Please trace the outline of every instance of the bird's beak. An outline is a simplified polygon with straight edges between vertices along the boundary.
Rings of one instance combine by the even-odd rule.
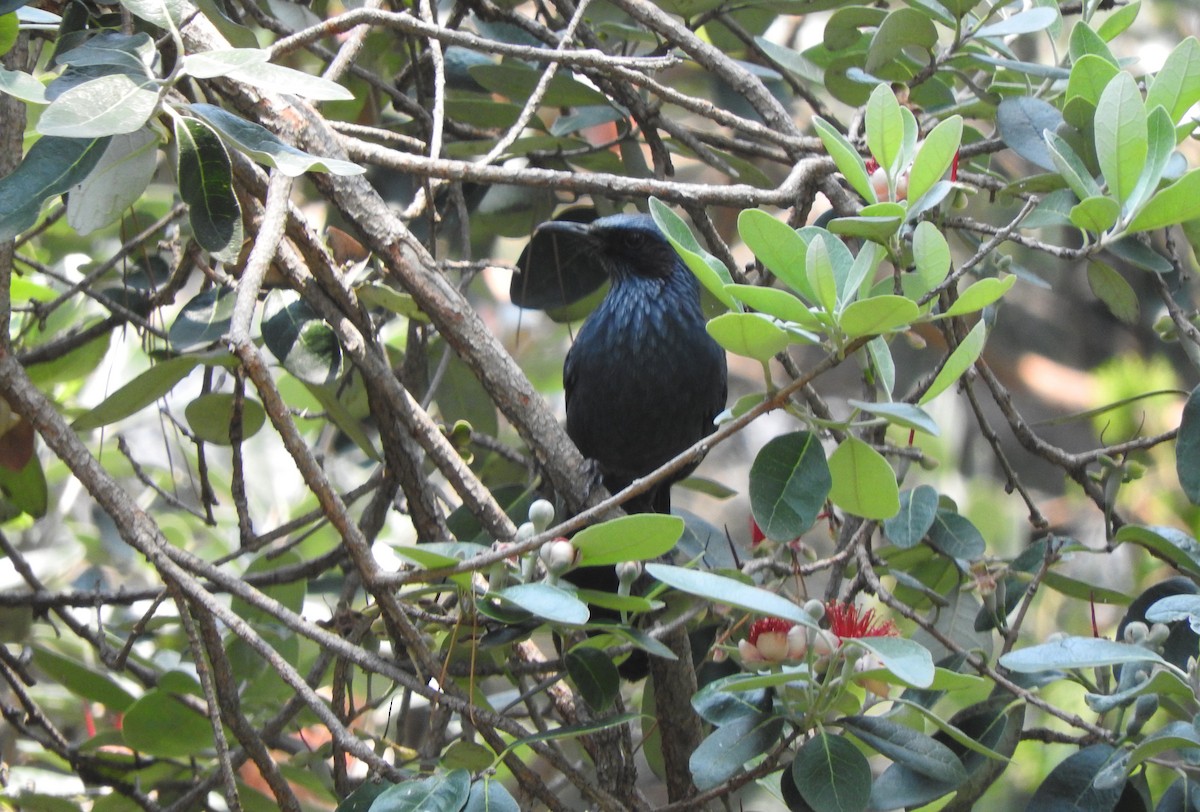
[[[535,236],[548,233],[570,235],[585,239],[590,239],[594,236],[590,224],[566,220],[555,220],[542,223],[535,229]]]

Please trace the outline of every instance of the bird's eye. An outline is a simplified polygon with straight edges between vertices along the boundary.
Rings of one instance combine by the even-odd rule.
[[[646,235],[638,231],[629,231],[623,234],[623,241],[626,247],[632,249],[640,249],[645,245],[646,239]]]

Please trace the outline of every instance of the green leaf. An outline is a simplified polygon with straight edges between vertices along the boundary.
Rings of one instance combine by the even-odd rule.
[[[868,203],[876,202],[877,198],[863,159],[854,147],[837,129],[822,118],[818,116],[813,118],[813,125],[826,150],[839,170],[853,189]]]
[[[114,222],[142,197],[156,170],[158,137],[150,128],[144,128],[132,133],[113,136],[100,160],[88,177],[68,191],[67,208],[67,221],[78,234],[85,235]]]
[[[695,786],[702,791],[719,786],[739,771],[743,764],[763,754],[778,742],[783,729],[783,719],[773,715],[759,714],[744,716],[714,730],[696,749],[689,758],[689,766]]]
[[[1135,20],[1140,10],[1141,4],[1140,0],[1135,0],[1127,5],[1116,9],[1102,22],[1097,30],[1098,36],[1106,42],[1110,42],[1117,36],[1125,31]]]
[[[923,733],[884,717],[872,716],[854,716],[840,720],[844,728],[887,758],[929,778],[956,786],[965,781],[967,776],[961,762],[950,748]]]
[[[978,311],[993,304],[1001,298],[1016,282],[1016,275],[1010,275],[1003,278],[986,278],[978,280],[961,293],[957,299],[943,315],[947,317],[964,315]]]
[[[669,552],[683,534],[685,524],[682,518],[670,515],[641,514],[620,517],[588,527],[576,534],[572,540],[579,553],[579,566],[592,566],[611,565],[626,561],[640,561],[652,559]]]
[[[1149,110],[1159,104],[1165,108],[1172,121],[1178,123],[1192,106],[1200,100],[1200,44],[1194,36],[1189,36],[1177,45],[1167,57],[1147,92],[1146,105]]]
[[[1116,810],[1126,784],[1125,780],[1127,751],[1118,750],[1105,742],[1088,746],[1078,750],[1059,763],[1041,783],[1029,801],[1029,809],[1071,812],[1091,812],[1095,810]],[[1105,774],[1114,764],[1119,772],[1115,780],[1103,781]]]
[[[864,648],[873,653],[880,661],[886,670],[909,686],[920,689],[929,688],[933,683],[935,669],[930,651],[913,640],[897,637],[879,636],[844,639],[842,643],[856,645]]]
[[[922,220],[913,232],[913,254],[915,265],[915,278],[919,281],[911,290],[905,285],[906,293],[915,298],[921,298],[941,284],[948,275],[951,264],[951,253],[946,239],[932,222]]]
[[[838,321],[840,328],[850,338],[887,333],[908,327],[919,317],[920,312],[916,304],[908,298],[889,294],[869,298],[853,302],[847,306]]]
[[[877,28],[868,48],[864,69],[869,73],[875,74],[890,67],[909,50],[920,50],[931,55],[938,41],[938,32],[928,14],[918,9],[901,7],[889,12]]]
[[[229,78],[276,93],[290,94],[317,101],[351,100],[355,98],[350,90],[329,79],[283,66],[267,62],[253,67],[237,68],[226,74]]]
[[[976,561],[982,558],[986,551],[986,544],[980,532],[970,520],[952,510],[941,509],[936,513],[934,522],[928,533],[929,540],[938,549],[950,557],[964,561]]]
[[[346,434],[367,457],[376,461],[381,460],[380,454],[365,431],[363,425],[359,419],[338,396],[338,386],[334,384],[321,385],[304,384],[305,388],[318,402],[328,418],[339,430]]]
[[[406,318],[428,324],[430,319],[420,308],[411,295],[396,290],[388,285],[377,283],[366,283],[359,286],[355,289],[359,301],[368,306],[381,307]]]
[[[1179,568],[1194,575],[1200,575],[1200,543],[1183,531],[1170,527],[1131,525],[1125,525],[1118,530],[1114,537],[1117,542],[1130,542],[1138,544]]]
[[[738,215],[738,233],[763,265],[797,293],[811,300],[812,294],[808,284],[805,270],[806,264],[807,244],[794,229],[783,222],[758,209],[745,209]]]
[[[725,288],[733,281],[727,268],[714,257],[703,249],[681,218],[665,204],[652,196],[648,201],[650,213],[655,222],[687,266],[698,279],[704,288],[729,309],[739,312],[741,308]]]
[[[568,651],[564,659],[568,674],[576,686],[580,694],[594,712],[604,712],[612,706],[620,692],[620,676],[617,669],[609,655],[603,651],[585,645],[577,646]]]
[[[96,67],[113,68],[135,80],[153,80],[153,70],[157,57],[156,47],[153,39],[144,31],[129,35],[109,31],[105,31],[89,38],[81,44],[56,54],[55,63],[78,67]],[[96,74],[83,73],[80,80]]]
[[[802,607],[775,593],[712,573],[657,563],[646,564],[646,572],[653,578],[675,589],[726,605],[769,617],[776,617],[795,622],[810,628],[817,628],[815,621],[806,613]]]
[[[903,150],[904,136],[904,120],[899,103],[890,87],[886,84],[879,84],[872,92],[866,107],[866,138],[869,150],[880,166],[893,176],[896,169],[894,163]]]
[[[31,75],[20,71],[14,71],[0,68],[0,92],[31,104],[44,105],[49,101],[45,95],[45,87],[41,82]]]
[[[1180,223],[1200,217],[1200,169],[1193,169],[1173,183],[1163,188],[1154,195],[1134,218],[1127,229],[1131,233],[1152,230]]]
[[[918,401],[918,405],[925,405],[951,386],[973,365],[980,355],[986,340],[986,327],[981,319],[953,351],[927,391]]]
[[[136,81],[124,73],[113,73],[75,86],[62,93],[43,111],[38,121],[37,130],[44,135],[77,138],[97,138],[115,134],[130,133],[140,129],[148,122],[158,106],[158,90],[147,81]]]
[[[883,417],[890,423],[906,428],[921,431],[932,436],[936,436],[940,433],[936,421],[924,410],[917,406],[901,402],[870,402],[853,399],[848,399],[847,403],[855,408],[861,409]]]
[[[240,247],[243,237],[240,206],[233,189],[231,164],[224,146],[217,134],[205,123],[195,118],[180,116],[175,118],[175,133],[178,152],[178,178],[180,194],[189,207],[189,216],[195,238],[204,249],[215,254],[231,255]]]
[[[787,332],[770,318],[758,313],[725,313],[709,321],[706,326],[707,332],[725,349],[738,355],[752,358],[761,362],[767,362],[791,343],[791,338]]]
[[[1089,102],[1093,111],[1105,89],[1111,82],[1119,71],[1119,67],[1103,57],[1095,54],[1086,54],[1073,64],[1066,92],[1066,98],[1068,102],[1079,99]],[[1082,122],[1070,122],[1076,124]],[[1090,124],[1091,119],[1086,123]]]
[[[1110,194],[1122,204],[1128,198],[1144,168],[1148,152],[1147,111],[1140,92],[1131,74],[1122,71],[1109,83],[1098,102],[1095,120],[1095,143],[1098,161]]]
[[[213,105],[200,103],[189,104],[190,110],[210,125],[238,149],[261,163],[278,168],[280,172],[291,177],[296,177],[309,171],[322,171],[341,176],[361,175],[365,168],[344,160],[314,156],[286,143],[273,133],[260,125],[241,118]]]
[[[743,683],[750,679],[757,679],[758,675],[739,673],[726,677],[718,678],[704,685],[692,696],[691,703],[697,714],[705,721],[719,727],[741,718],[770,712],[773,704],[772,694],[762,688],[746,689]]]
[[[1102,196],[1103,192],[1083,162],[1066,141],[1055,133],[1047,131],[1043,134],[1054,166],[1078,198],[1082,200],[1091,197]]]
[[[185,409],[185,417],[191,430],[200,440],[218,445],[226,446],[231,445],[231,429],[235,396],[231,393],[206,393],[190,402]],[[242,407],[242,438],[246,439],[257,433],[264,425],[266,416],[265,411],[258,401],[248,398],[243,398]]]
[[[542,72],[521,64],[507,63],[503,64],[472,65],[468,69],[471,77],[490,92],[496,93],[515,101],[523,102],[529,99],[541,78]],[[564,73],[552,77],[541,104],[548,107],[577,107],[609,104],[607,97],[599,91],[572,78]]]
[[[1200,504],[1200,385],[1190,393],[1185,404],[1176,440],[1176,471],[1183,492],[1193,504]]]
[[[1069,219],[1074,225],[1082,230],[1098,233],[1106,231],[1115,223],[1120,214],[1121,207],[1114,199],[1104,196],[1094,196],[1086,199],[1072,207],[1069,213]]]
[[[1035,673],[1052,670],[1096,668],[1121,664],[1145,662],[1165,664],[1164,660],[1156,653],[1140,646],[1093,637],[1066,637],[1053,642],[1045,643],[1009,652],[1000,658],[999,664],[1010,671],[1021,673]]]
[[[792,322],[810,329],[822,329],[822,323],[795,294],[781,289],[751,285],[732,284],[725,287],[731,296],[757,311],[785,322]]]
[[[872,775],[869,763],[860,750],[844,737],[831,735],[821,730],[799,748],[790,768],[794,782],[804,800],[814,812],[862,812],[867,809],[871,793]]]
[[[308,384],[321,385],[332,383],[341,378],[345,362],[340,343],[332,328],[297,294],[290,291],[274,291],[268,296],[264,306],[261,330],[264,344],[289,373]]]
[[[470,775],[466,769],[457,769],[446,773],[437,773],[426,778],[409,780],[393,785],[378,796],[370,806],[370,812],[459,812],[467,801],[470,793]]]
[[[1122,275],[1106,264],[1094,260],[1089,263],[1087,271],[1087,281],[1094,295],[1103,302],[1113,315],[1126,324],[1134,325],[1138,323],[1140,314],[1140,307],[1136,293]]]
[[[896,515],[883,522],[883,530],[888,539],[898,548],[907,549],[918,545],[934,525],[938,510],[938,495],[935,489],[927,485],[922,485],[900,494],[900,510]]]
[[[1069,54],[1072,62],[1077,63],[1086,56],[1091,55],[1099,56],[1115,66],[1119,66],[1118,61],[1102,38],[1087,24],[1081,21],[1073,27],[1069,39]]]
[[[788,541],[797,538],[812,527],[823,507],[832,482],[824,452],[816,435],[809,432],[794,432],[773,438],[758,452],[750,471],[749,487],[752,515],[763,533],[769,538],[780,541]]]
[[[170,30],[178,27],[197,12],[196,7],[186,0],[121,0],[121,5],[127,9],[133,14],[159,28]]]
[[[1014,14],[997,22],[982,27],[975,32],[975,38],[997,38],[1043,31],[1060,19],[1057,9],[1044,7],[1037,7]]]
[[[135,700],[134,696],[111,677],[107,671],[94,668],[79,661],[48,648],[41,644],[31,646],[34,665],[58,686],[76,696],[91,702],[101,703],[114,713],[124,713]]]
[[[885,244],[895,235],[904,219],[902,216],[859,216],[839,217],[829,222],[828,227],[831,232],[840,236],[852,237]]]
[[[1146,202],[1157,190],[1175,151],[1175,140],[1176,134],[1174,126],[1165,110],[1160,106],[1155,106],[1150,111],[1148,118],[1148,153],[1145,167],[1121,212],[1127,217],[1132,213],[1136,215]]]
[[[500,781],[490,774],[485,773],[482,778],[472,783],[469,798],[462,812],[521,812],[520,806]]]
[[[36,223],[43,202],[50,197],[65,193],[84,180],[100,160],[108,146],[109,138],[91,139],[44,137],[34,143],[17,169],[0,180],[0,242],[11,240]]]
[[[190,299],[177,315],[168,332],[168,340],[173,350],[179,353],[188,352],[211,345],[223,339],[228,333],[236,297],[235,292],[229,288],[211,288]],[[228,358],[223,352],[219,357]]]
[[[1033,97],[1015,97],[1002,100],[996,110],[996,125],[1002,141],[1019,155],[1042,169],[1056,170],[1056,164],[1047,146],[1044,135],[1046,131],[1055,132],[1063,122],[1063,115],[1059,110],[1041,99]]]
[[[196,367],[202,364],[220,363],[215,356],[188,355],[169,359],[159,362],[114,392],[98,405],[74,421],[72,428],[79,433],[108,425],[136,413],[164,396]],[[222,361],[231,357],[222,352]]]
[[[266,50],[258,48],[229,48],[225,49],[215,49],[183,56],[182,69],[186,74],[199,79],[213,78],[230,75],[235,71],[256,68],[269,62],[269,54]]]
[[[210,721],[183,704],[180,700],[163,690],[155,689],[149,691],[127,708],[122,719],[122,736],[129,747],[146,755],[164,758],[188,758],[210,749],[213,733]]]
[[[336,808],[334,812],[369,812],[371,806],[375,799],[394,784],[378,777],[373,777],[366,780],[355,790],[341,801]]]
[[[0,464],[0,490],[11,506],[35,519],[41,518],[47,513],[49,493],[45,473],[38,455],[34,451],[32,436],[30,436],[28,445],[29,457],[18,470],[14,470],[7,465]]]
[[[899,510],[899,496],[895,472],[885,458],[869,445],[855,437],[847,437],[830,457],[828,463],[832,484],[829,494],[830,500],[847,512],[867,519],[882,520],[894,516]]]
[[[961,116],[954,115],[939,123],[927,136],[916,156],[909,174],[908,199],[916,200],[926,193],[939,180],[944,176],[951,166],[961,144],[963,125]]]
[[[866,348],[877,383],[889,397],[893,394],[895,386],[895,366],[888,343],[883,336],[877,336],[867,343]]]
[[[809,286],[815,298],[814,302],[827,312],[832,314],[836,311],[838,288],[833,264],[825,237],[819,235],[814,237],[810,244],[806,259],[806,274]]]
[[[562,588],[543,583],[528,583],[508,587],[492,594],[504,601],[551,622],[572,625],[581,625],[587,622],[590,615],[587,605],[570,593]]]

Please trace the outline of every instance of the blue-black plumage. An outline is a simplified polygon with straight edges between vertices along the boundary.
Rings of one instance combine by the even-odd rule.
[[[586,457],[597,462],[606,487],[614,493],[646,475],[715,430],[714,419],[724,409],[727,391],[727,372],[724,352],[706,331],[697,282],[649,215],[617,214],[586,223],[553,221],[538,229],[573,233],[586,240],[612,280],[609,292],[585,322],[566,357],[564,369],[568,433]],[[691,473],[693,465],[624,505],[628,512],[670,512],[670,485]]]

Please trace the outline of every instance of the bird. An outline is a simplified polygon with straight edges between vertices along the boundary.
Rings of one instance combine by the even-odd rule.
[[[563,371],[568,434],[585,458],[594,462],[606,489],[613,494],[652,472],[714,431],[716,417],[724,410],[727,396],[727,368],[724,350],[706,331],[706,320],[700,303],[700,285],[649,214],[619,213],[584,223],[560,220],[544,223],[538,230],[573,234],[591,249],[590,261],[598,262],[610,279],[610,289],[582,326],[566,356]],[[670,513],[670,487],[694,471],[696,462],[623,504],[627,513]]]

